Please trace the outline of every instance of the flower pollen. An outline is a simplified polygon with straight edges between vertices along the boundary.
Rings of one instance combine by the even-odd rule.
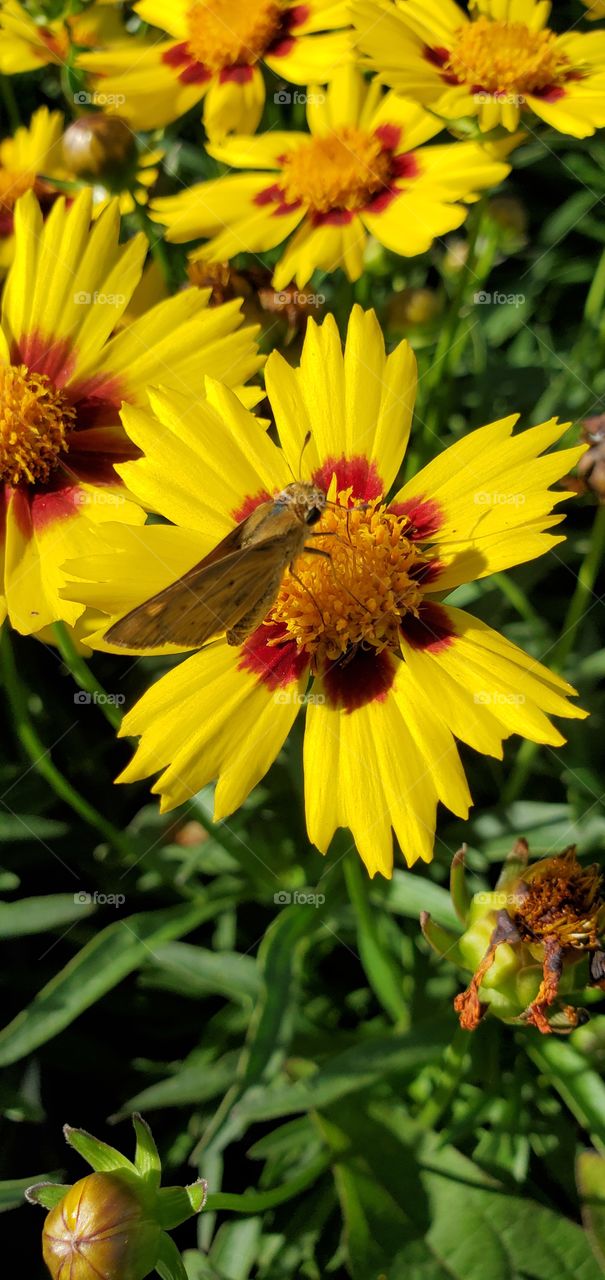
[[[374,134],[351,125],[344,125],[329,134],[310,138],[284,157],[281,183],[286,204],[302,201],[317,213],[326,213],[334,209],[356,210],[364,207],[376,193],[388,187],[391,174],[392,158],[381,139]]]
[[[557,48],[558,39],[555,33],[549,29],[534,31],[521,22],[492,21],[482,14],[476,21],[466,24],[458,30],[456,43],[443,66],[444,73],[469,86],[475,91],[483,91],[497,95],[535,93],[557,84],[564,80],[570,69],[568,60]]]
[[[407,518],[393,515],[378,501],[349,508],[350,489],[341,492],[337,503],[328,507],[314,531],[320,535],[297,560],[294,572],[286,571],[277,601],[267,621],[270,626],[278,625],[280,639],[268,643],[282,643],[285,636],[295,640],[298,649],[307,652],[313,672],[353,654],[361,647],[366,650],[399,652],[401,618],[410,613],[417,614],[422,598],[422,592],[413,574],[424,557],[405,535]]]
[[[67,435],[75,419],[75,411],[45,374],[31,372],[25,365],[0,366],[0,480],[13,486],[46,483],[62,455],[68,451]]]
[[[248,65],[256,63],[270,46],[279,30],[282,13],[282,6],[272,0],[200,0],[192,6],[187,15],[188,27],[187,46],[193,58],[212,72],[217,72],[225,68],[243,64]]]

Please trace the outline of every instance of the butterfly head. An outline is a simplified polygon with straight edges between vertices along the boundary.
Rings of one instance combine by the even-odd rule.
[[[316,524],[320,519],[326,507],[327,499],[323,490],[312,484],[301,482],[295,482],[285,487],[274,499],[276,505],[290,510],[302,524],[309,526]]]

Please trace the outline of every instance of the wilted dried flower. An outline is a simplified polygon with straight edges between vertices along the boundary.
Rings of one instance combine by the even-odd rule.
[[[502,1019],[534,1025],[543,1033],[570,1030],[579,1023],[582,1011],[564,998],[580,994],[586,984],[602,986],[605,976],[605,955],[600,949],[600,936],[605,926],[605,902],[600,869],[595,865],[583,868],[572,845],[561,854],[527,866],[528,848],[526,841],[520,838],[506,862],[496,890],[467,898],[464,885],[463,850],[456,855],[452,867],[452,896],[466,931],[457,939],[434,924],[426,914],[422,919],[423,932],[435,950],[474,972],[468,988],[453,1001],[463,1029],[474,1030],[488,1008]]]

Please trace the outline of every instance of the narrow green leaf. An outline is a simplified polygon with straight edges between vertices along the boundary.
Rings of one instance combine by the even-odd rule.
[[[396,869],[389,883],[385,899],[386,908],[395,914],[416,920],[423,911],[428,912],[435,921],[443,927],[458,930],[459,925],[458,918],[448,891],[427,878],[409,871]]]
[[[555,1036],[541,1037],[539,1043],[534,1036],[527,1044],[528,1055],[548,1079],[553,1088],[558,1092],[575,1117],[590,1135],[596,1148],[605,1156],[605,1083],[599,1073],[591,1068],[582,1054],[568,1041]]]
[[[256,1262],[261,1237],[262,1225],[260,1218],[252,1217],[223,1224],[218,1232],[210,1252],[210,1260],[231,1280],[249,1280]]]
[[[235,1052],[231,1052],[215,1063],[204,1062],[197,1065],[186,1064],[173,1075],[147,1087],[126,1103],[123,1109],[112,1118],[117,1119],[125,1118],[135,1109],[149,1111],[172,1106],[180,1107],[203,1102],[227,1091],[233,1082],[237,1066],[238,1056]]]
[[[197,904],[188,904],[171,909],[140,914],[112,923],[98,934],[38,993],[33,1002],[0,1032],[0,1067],[16,1061],[55,1036],[147,959],[157,945],[189,932],[203,921],[215,915],[220,907],[216,900],[207,900]]]
[[[285,1087],[251,1089],[233,1110],[239,1121],[249,1123],[322,1107],[386,1077],[406,1076],[417,1071],[421,1067],[440,1058],[451,1034],[450,1020],[398,1035],[377,1038],[353,1047],[332,1058],[308,1078]]]
[[[600,1267],[605,1271],[605,1159],[597,1153],[588,1151],[578,1156],[576,1164],[576,1177],[581,1201],[582,1215],[587,1234]]]
[[[89,896],[76,893],[49,895],[27,898],[10,903],[0,902],[0,938],[10,938],[47,932],[84,919],[96,910],[94,902],[78,900]]]

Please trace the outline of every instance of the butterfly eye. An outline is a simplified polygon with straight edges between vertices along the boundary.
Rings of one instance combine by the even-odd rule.
[[[322,515],[322,510],[318,507],[311,507],[307,513],[305,519],[305,523],[308,525],[313,525],[319,521]]]

